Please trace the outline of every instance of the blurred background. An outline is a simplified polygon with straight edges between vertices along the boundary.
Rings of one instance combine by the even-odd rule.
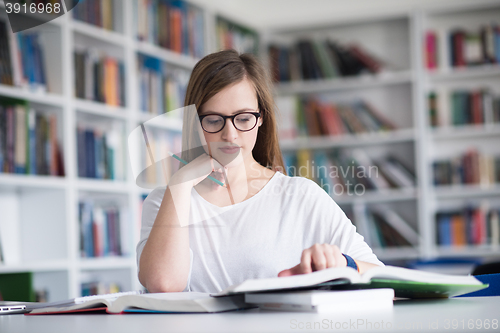
[[[67,0],[75,6],[69,13],[30,29],[12,33],[4,4],[0,4],[0,289],[2,299],[55,301],[79,296],[142,289],[137,277],[135,247],[139,239],[142,203],[154,185],[166,182],[159,168],[147,168],[156,163],[141,145],[128,150],[128,135],[141,124],[149,121],[148,138],[155,157],[166,151],[180,152],[182,120],[180,113],[164,113],[182,107],[191,69],[202,56],[226,48],[255,54],[270,72],[279,116],[279,132],[288,175],[314,179],[339,204],[382,261],[390,264],[448,273],[469,274],[477,265],[500,260],[500,1],[424,0],[356,0],[350,1],[246,0]],[[59,1],[25,1],[46,7]],[[139,185],[134,170],[144,170]],[[160,123],[150,120],[164,114]]]

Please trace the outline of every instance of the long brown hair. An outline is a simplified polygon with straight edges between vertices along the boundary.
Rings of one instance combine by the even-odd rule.
[[[198,111],[204,103],[228,86],[242,81],[245,77],[249,79],[255,89],[258,102],[258,107],[262,115],[263,122],[258,131],[255,147],[252,152],[254,159],[263,166],[286,173],[278,140],[276,114],[277,110],[271,90],[271,81],[265,69],[252,54],[240,54],[233,49],[221,51],[207,55],[198,62],[193,69],[187,88],[184,105],[187,107],[193,105]],[[198,156],[200,151],[191,147],[202,147],[197,134],[199,121],[193,118],[198,116],[197,112],[184,112],[183,139],[183,158],[189,161]]]

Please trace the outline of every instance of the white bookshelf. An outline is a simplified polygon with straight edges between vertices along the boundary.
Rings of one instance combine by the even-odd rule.
[[[374,248],[375,253],[383,260],[413,259],[420,258],[427,259],[443,256],[483,257],[487,258],[500,257],[500,248],[493,246],[469,246],[457,249],[437,245],[435,214],[451,202],[460,207],[473,203],[478,204],[486,200],[494,207],[500,196],[498,184],[484,187],[478,185],[434,187],[432,162],[442,156],[453,156],[463,151],[468,145],[477,147],[489,154],[500,155],[498,144],[500,137],[500,124],[453,126],[432,128],[428,118],[427,93],[434,89],[443,89],[489,87],[496,96],[500,95],[500,68],[499,64],[460,68],[454,68],[446,61],[433,72],[426,69],[423,58],[425,34],[428,29],[435,29],[441,32],[440,38],[457,26],[476,31],[483,24],[500,23],[500,3],[493,1],[488,4],[475,5],[471,3],[465,6],[447,9],[431,10],[416,9],[397,15],[372,17],[368,19],[351,19],[306,29],[266,31],[263,37],[263,54],[268,60],[267,46],[273,44],[288,46],[301,39],[322,40],[327,38],[343,43],[357,43],[388,65],[387,70],[379,74],[329,79],[282,82],[275,84],[275,93],[279,96],[300,96],[319,95],[321,101],[340,103],[360,98],[368,101],[397,124],[399,129],[391,132],[329,137],[300,137],[296,139],[281,141],[283,152],[292,152],[302,149],[330,152],[339,149],[361,148],[371,157],[383,156],[386,151],[393,151],[417,173],[417,184],[416,188],[379,191],[367,191],[362,195],[332,195],[336,202],[356,220],[364,219],[363,210],[373,205],[383,204],[407,214],[406,220],[421,236],[420,245],[414,248]],[[440,59],[448,57],[447,41],[439,40],[442,46]]]

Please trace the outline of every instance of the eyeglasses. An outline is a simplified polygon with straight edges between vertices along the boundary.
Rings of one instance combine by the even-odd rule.
[[[231,116],[225,116],[214,114],[210,114],[199,116],[199,117],[203,130],[208,133],[217,133],[221,131],[225,126],[227,119],[231,119],[234,126],[237,130],[244,132],[252,130],[256,126],[258,118],[262,115],[258,112],[244,112]]]

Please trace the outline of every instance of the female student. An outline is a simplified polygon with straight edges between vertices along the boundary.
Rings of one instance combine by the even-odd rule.
[[[283,172],[283,162],[278,143],[275,110],[269,77],[264,69],[253,56],[227,50],[208,55],[199,61],[194,68],[186,91],[185,106],[194,105],[197,111],[184,113],[183,144],[183,156],[189,163],[178,170],[170,179],[168,186],[153,190],[143,204],[141,238],[137,248],[137,256],[140,282],[151,292],[168,292],[183,291],[216,292],[247,279],[277,277],[308,273],[326,268],[351,266],[361,273],[381,263],[343,212],[330,196],[314,182],[305,178],[286,176]],[[224,188],[208,178],[209,174],[223,182]],[[194,141],[198,140],[202,150],[191,149]]]

